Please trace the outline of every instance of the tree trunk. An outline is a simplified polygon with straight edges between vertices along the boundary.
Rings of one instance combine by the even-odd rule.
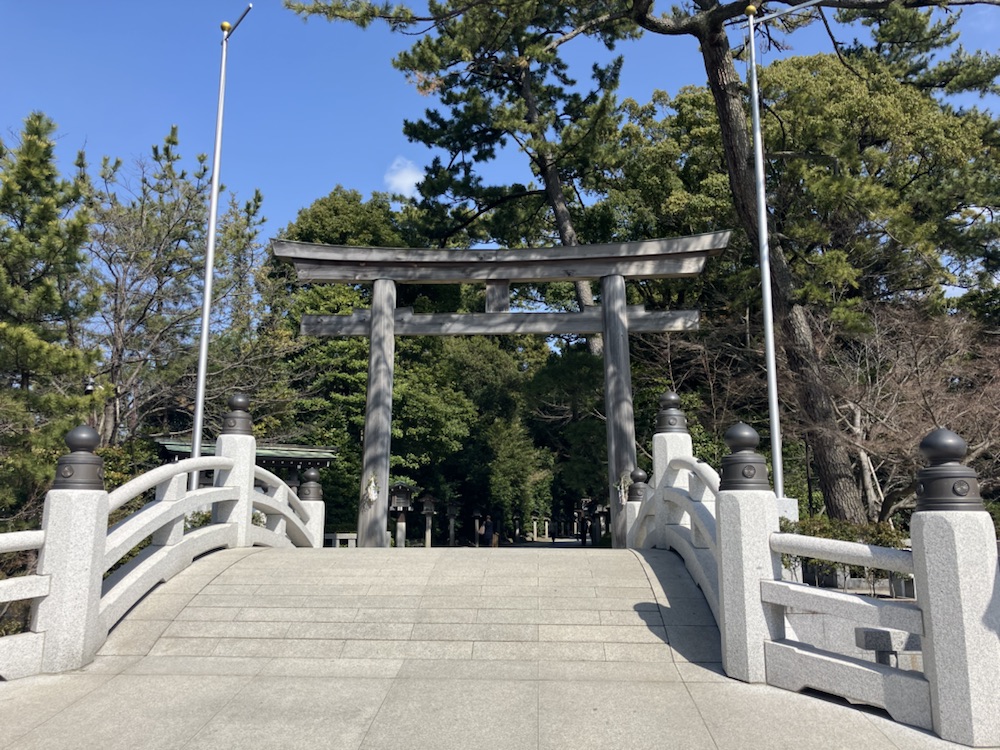
[[[817,479],[830,517],[865,524],[867,516],[854,475],[851,455],[839,436],[833,393],[824,380],[819,367],[820,357],[805,307],[794,302],[796,284],[781,245],[774,241],[773,233],[769,242],[774,310],[781,345],[794,380],[798,404],[806,418],[806,430],[810,444],[813,448]],[[716,105],[731,188],[738,217],[749,237],[757,237],[756,197],[752,145],[748,120],[744,106],[744,88],[734,68],[727,35],[720,24],[712,24],[698,34],[709,85]]]
[[[550,147],[542,132],[536,136],[543,146],[532,156],[544,184],[546,199],[553,211],[561,243],[567,247],[576,247],[579,243],[563,190],[563,183]],[[526,122],[530,125],[538,124],[539,115],[532,85],[532,76],[530,71],[524,70],[521,77],[521,92],[527,108]],[[593,293],[589,282],[585,280],[575,281],[575,290],[578,304],[581,311],[594,305]],[[599,334],[587,336],[588,349],[594,356],[601,356],[603,351],[603,341]]]

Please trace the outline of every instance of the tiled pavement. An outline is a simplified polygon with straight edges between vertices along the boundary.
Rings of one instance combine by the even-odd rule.
[[[0,748],[134,750],[140,748],[448,749],[731,748],[955,748],[924,732],[894,724],[878,712],[726,679],[721,673],[718,630],[702,596],[673,552],[584,549],[567,545],[487,549],[230,550],[210,555],[152,593],[118,625],[93,664],[76,672],[0,683]]]

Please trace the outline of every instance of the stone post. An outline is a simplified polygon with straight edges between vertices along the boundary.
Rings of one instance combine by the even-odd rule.
[[[455,547],[456,545],[455,531],[456,519],[459,508],[455,503],[449,502],[447,507],[447,511],[449,534],[449,547]]]
[[[784,634],[783,614],[780,608],[761,602],[761,580],[781,580],[780,555],[771,552],[769,539],[779,528],[775,497],[769,486],[765,459],[753,451],[759,443],[759,435],[747,424],[739,423],[726,432],[725,441],[733,453],[723,459],[717,507],[717,542],[720,585],[719,590],[720,629],[722,638],[723,667],[729,677],[752,683],[766,683],[765,641],[783,638]]]
[[[433,516],[435,513],[435,499],[429,495],[425,495],[421,501],[424,507],[422,512],[425,516],[425,549],[431,549],[431,543],[433,520]]]
[[[212,523],[230,523],[236,526],[236,547],[250,546],[249,535],[253,512],[254,474],[256,455],[256,443],[252,430],[252,420],[248,410],[250,397],[237,392],[228,401],[229,411],[224,417],[222,430],[216,442],[216,456],[234,459],[233,469],[218,472],[215,481],[216,486],[236,487],[239,492],[239,500],[214,504]]]
[[[92,427],[80,426],[68,432],[65,441],[71,452],[58,460],[55,482],[45,498],[42,525],[46,539],[38,557],[37,573],[50,579],[49,595],[37,601],[32,613],[31,631],[45,634],[41,667],[42,673],[56,673],[79,668],[91,662],[107,635],[107,629],[101,626],[99,614],[109,513],[108,495],[104,488],[103,459],[93,454],[100,442],[99,434]]]
[[[406,510],[398,512],[395,536],[397,550],[405,548],[406,532],[407,525],[406,522]]]
[[[631,482],[628,488],[628,493],[625,511],[628,545],[633,547],[633,537],[632,532],[643,501],[650,490],[647,483],[648,475],[640,468],[634,468],[630,475]]]
[[[668,487],[683,491],[689,491],[689,475],[687,471],[672,469],[668,466],[672,459],[680,457],[693,458],[693,447],[684,412],[680,408],[681,401],[679,395],[672,391],[663,393],[659,399],[660,409],[657,415],[653,443],[653,486],[657,492],[662,493]],[[677,506],[670,504],[667,509],[667,516],[665,520],[666,524],[679,524],[683,518],[683,513]]]
[[[687,429],[687,420],[680,408],[680,398],[675,392],[666,392],[659,397],[660,410],[657,415],[653,444],[653,476],[643,491],[661,497],[667,487],[685,491],[689,489],[688,472],[669,469],[669,462],[676,457],[692,457],[693,453],[691,437]],[[666,546],[665,540],[659,532],[664,525],[681,523],[685,516],[674,504],[660,504],[655,522],[648,524],[643,528],[636,527],[637,516],[642,502],[633,505],[629,503],[626,514],[628,547],[640,547]]]
[[[926,436],[919,447],[931,465],[918,472],[917,503],[910,525],[915,573],[914,580],[917,602],[923,611],[924,627],[923,650],[924,671],[930,685],[933,730],[945,740],[978,747],[1000,745],[1000,590],[996,533],[991,517],[984,509],[975,472],[959,463],[968,450],[965,441],[952,431],[940,428]]]
[[[318,469],[310,468],[303,473],[304,482],[299,486],[298,496],[309,517],[306,526],[309,532],[313,547],[318,548],[324,546],[326,504],[323,500],[323,491],[319,481],[320,476]]]
[[[179,474],[167,482],[157,486],[155,492],[155,501],[159,504],[168,504],[181,501],[186,495],[188,488],[188,477]],[[172,522],[168,523],[152,534],[151,544],[155,546],[171,546],[179,543],[183,539],[185,518],[181,516]]]

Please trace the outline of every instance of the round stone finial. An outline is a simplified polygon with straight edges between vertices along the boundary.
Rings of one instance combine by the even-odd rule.
[[[679,408],[681,404],[681,400],[678,394],[672,391],[667,391],[660,395],[658,401],[661,409],[675,409]]]
[[[251,399],[246,394],[238,392],[232,395],[227,402],[230,410],[223,418],[223,425],[222,434],[235,435],[253,435],[253,428],[252,417],[248,411]]]
[[[947,463],[958,463],[966,456],[968,448],[967,443],[957,433],[945,428],[940,428],[933,431],[924,437],[920,444],[920,451],[932,465],[939,465]]]
[[[103,458],[94,453],[100,443],[100,437],[96,430],[88,426],[82,425],[69,430],[65,438],[65,443],[71,452],[59,458],[57,462],[55,479],[52,486],[53,490],[104,490]]]
[[[723,491],[754,490],[770,490],[766,460],[754,451],[761,441],[758,432],[746,424],[741,422],[729,427],[724,436],[724,441],[731,451],[731,455],[723,457],[719,489]]]
[[[981,511],[984,507],[975,470],[960,463],[967,453],[967,444],[956,432],[940,427],[928,434],[920,443],[920,450],[931,464],[917,472],[917,499],[915,512],[932,511]]]
[[[667,391],[659,397],[660,409],[656,418],[655,433],[687,433],[687,420],[685,414],[680,408],[681,400],[678,394],[672,391]]]
[[[65,443],[70,450],[74,452],[82,452],[94,453],[100,444],[100,437],[98,432],[92,427],[85,425],[81,425],[74,428],[67,433],[65,437]]]
[[[323,491],[322,487],[319,483],[319,473],[317,469],[310,467],[303,472],[302,476],[304,480],[298,489],[298,495],[301,500],[306,501],[315,501],[323,499]]]
[[[637,467],[629,474],[631,482],[628,487],[626,499],[629,502],[641,502],[644,498],[645,493],[648,487],[647,482],[648,476],[645,471]]]
[[[724,436],[724,441],[733,453],[744,451],[752,451],[756,449],[760,442],[759,434],[752,427],[745,423],[739,422],[730,427],[726,432]]]
[[[249,396],[243,393],[237,392],[230,397],[227,403],[228,407],[232,410],[249,411],[250,401]]]

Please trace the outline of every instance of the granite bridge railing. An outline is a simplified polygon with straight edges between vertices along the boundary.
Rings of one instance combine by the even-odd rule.
[[[930,730],[947,740],[975,747],[1000,746],[1000,582],[996,529],[981,500],[976,472],[960,464],[968,447],[956,433],[940,428],[925,437],[920,446],[930,465],[917,474],[917,505],[910,523],[911,549],[897,549],[779,532],[778,500],[769,486],[765,459],[754,452],[760,438],[747,424],[736,425],[725,434],[732,454],[723,459],[721,475],[692,455],[692,443],[676,393],[663,395],[654,442],[654,477],[634,470],[626,507],[628,547],[669,548],[678,552],[705,595],[721,633],[724,672],[730,677],[750,683],[764,683],[795,691],[811,689],[884,709],[894,720]],[[798,582],[782,567],[782,555],[821,560],[912,576],[915,598],[906,601],[835,591]],[[904,666],[900,657],[902,651],[916,651]]]
[[[280,547],[322,547],[325,511],[316,469],[307,470],[297,495],[277,476],[255,465],[256,445],[246,396],[231,397],[222,432],[216,441],[215,456],[182,460],[156,468],[107,493],[104,487],[102,459],[94,453],[99,437],[91,427],[76,427],[65,439],[71,452],[59,460],[52,489],[46,495],[41,529],[0,534],[0,553],[38,550],[36,573],[0,580],[0,604],[31,600],[29,631],[0,638],[0,678],[8,679],[80,668],[92,660],[113,626],[154,587],[185,569],[197,557],[218,549],[257,546]],[[152,490],[155,496],[138,510],[108,527],[111,514]],[[186,520],[198,511],[211,511],[211,522],[186,531]],[[190,476],[212,471],[213,486],[188,489]]]

